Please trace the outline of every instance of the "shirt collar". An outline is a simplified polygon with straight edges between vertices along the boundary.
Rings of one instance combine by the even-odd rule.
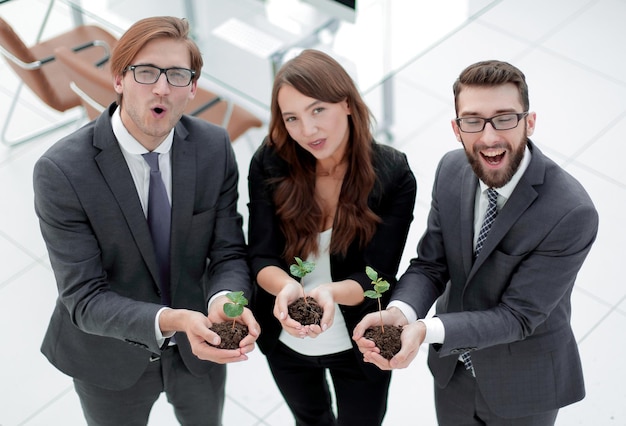
[[[504,197],[505,199],[509,199],[516,186],[526,170],[530,162],[531,158],[531,154],[528,146],[526,146],[522,160],[517,170],[511,179],[503,186],[499,188],[495,188],[500,196]],[[485,183],[479,180],[480,188],[481,192],[487,191],[488,187]]]
[[[131,135],[123,124],[120,113],[121,108],[118,106],[114,112],[111,120],[113,132],[121,147],[128,153],[140,155],[150,152],[143,146]],[[167,153],[170,151],[173,141],[173,136],[174,130],[173,128],[163,141],[154,151],[163,154]]]

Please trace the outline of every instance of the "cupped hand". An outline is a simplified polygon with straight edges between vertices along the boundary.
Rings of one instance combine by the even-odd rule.
[[[224,305],[231,302],[225,294],[214,299],[209,307],[208,318],[211,323],[229,322],[233,320],[230,316],[229,318],[224,311]],[[260,326],[249,308],[244,308],[243,314],[236,318],[236,321],[247,326],[249,335],[241,341],[246,341],[246,344],[253,343],[258,337],[260,333]],[[251,342],[247,337],[252,337]]]
[[[246,351],[241,348],[230,350],[213,347],[220,344],[220,337],[209,328],[214,324],[208,317],[199,312],[191,311],[187,311],[183,323],[183,330],[189,340],[193,354],[200,359],[221,364],[244,361],[248,359],[246,353],[252,350],[249,345],[245,345]]]
[[[379,312],[368,313],[357,325],[354,330],[352,338],[363,355],[365,362],[371,363],[383,370],[389,370],[395,368],[404,368],[399,366],[397,358],[404,349],[404,329],[402,333],[401,338],[403,346],[400,352],[389,361],[380,355],[380,349],[376,346],[374,342],[364,337],[365,331],[369,328],[381,325],[381,315],[383,324],[397,326],[405,326],[408,322],[405,316],[399,309],[393,307]]]
[[[336,305],[331,289],[330,285],[320,285],[309,292],[309,296],[315,299],[322,309],[324,311],[319,325],[311,325],[307,336],[314,338],[332,326],[334,320]]]
[[[309,331],[309,326],[305,326],[291,318],[288,314],[288,306],[299,298],[303,296],[303,290],[301,285],[297,281],[292,281],[285,285],[276,297],[273,312],[274,316],[279,320],[283,329],[292,336],[302,338],[306,336]]]

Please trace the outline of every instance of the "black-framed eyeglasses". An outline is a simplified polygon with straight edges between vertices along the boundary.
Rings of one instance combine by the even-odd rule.
[[[191,83],[192,79],[195,74],[194,70],[183,68],[176,68],[178,67],[164,69],[151,65],[131,65],[126,69],[133,72],[133,75],[136,82],[142,84],[152,84],[156,83],[162,74],[166,75],[167,82],[171,85],[177,87],[186,87]]]
[[[496,115],[490,118],[474,117],[466,117],[456,118],[455,120],[461,131],[468,133],[478,133],[483,131],[487,123],[490,123],[495,130],[509,130],[517,127],[520,120],[528,115],[527,111],[522,113],[509,113]]]

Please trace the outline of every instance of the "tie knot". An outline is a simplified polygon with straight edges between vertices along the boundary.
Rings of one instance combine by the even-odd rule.
[[[144,159],[148,164],[152,171],[158,171],[160,170],[158,161],[159,153],[157,152],[147,152],[149,153],[142,154],[142,155]]]

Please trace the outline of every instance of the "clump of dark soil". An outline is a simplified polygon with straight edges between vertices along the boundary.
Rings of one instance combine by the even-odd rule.
[[[214,323],[210,329],[220,336],[221,340],[220,345],[210,345],[222,349],[238,349],[242,339],[248,335],[248,328],[246,325],[236,322],[234,324],[234,329],[233,326],[233,322]]]
[[[302,297],[301,297],[288,306],[288,313],[291,318],[303,325],[319,325],[323,314],[322,308],[314,298],[307,296],[306,300]]]
[[[372,327],[367,329],[364,334],[364,337],[375,342],[376,346],[380,349],[381,356],[388,360],[400,351],[401,347],[401,343],[400,336],[403,328],[399,326],[386,325],[384,328],[384,334],[381,326]]]

